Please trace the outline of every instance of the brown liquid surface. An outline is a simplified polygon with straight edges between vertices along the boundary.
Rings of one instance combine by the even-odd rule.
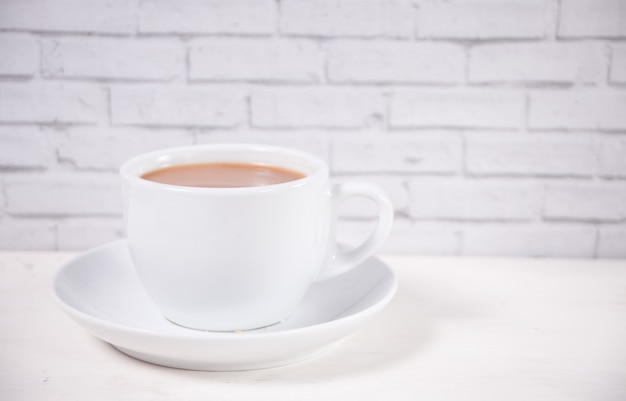
[[[155,182],[173,185],[196,187],[226,188],[259,186],[276,184],[296,180],[306,176],[299,172],[275,166],[241,163],[199,163],[167,167],[144,174],[141,178]]]

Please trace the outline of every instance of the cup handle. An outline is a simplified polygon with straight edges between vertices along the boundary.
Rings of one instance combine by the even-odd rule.
[[[386,240],[391,230],[394,216],[394,212],[392,204],[384,192],[379,186],[366,182],[351,181],[335,184],[331,190],[330,213],[330,245],[327,260],[316,280],[322,281],[342,274],[364,261],[374,253]],[[340,250],[336,240],[336,231],[335,227],[337,223],[339,208],[345,200],[353,197],[366,197],[375,202],[378,208],[378,219],[376,227],[367,239],[354,249],[346,250]]]

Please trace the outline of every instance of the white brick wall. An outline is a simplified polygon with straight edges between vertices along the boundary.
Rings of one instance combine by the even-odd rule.
[[[626,183],[619,183],[615,185],[609,182],[597,183],[587,183],[570,182],[566,183],[552,183],[546,186],[545,202],[543,212],[544,217],[548,219],[590,221],[620,222],[626,219]]]
[[[599,174],[604,177],[611,178],[626,178],[626,151],[626,138],[606,138],[600,143],[599,156]]]
[[[238,34],[242,35],[269,34],[275,30],[275,7],[271,0],[182,0],[177,1],[161,0],[139,2],[138,19],[138,29],[140,33],[163,34]]]
[[[613,83],[622,84],[626,84],[626,44],[613,44],[611,48],[612,48],[612,61],[610,69],[610,81]]]
[[[597,143],[589,136],[579,136],[558,134],[546,135],[542,134],[534,135],[509,135],[501,133],[491,134],[480,134],[468,135],[466,139],[466,162],[467,172],[473,175],[492,176],[512,175],[517,176],[570,176],[591,177],[597,173],[598,154]],[[605,146],[604,155],[607,170],[618,169],[619,155],[611,154],[616,148],[608,141]]]
[[[471,82],[480,83],[517,82],[538,82],[570,84],[579,82],[584,83],[599,83],[606,79],[607,62],[606,57],[606,46],[599,43],[509,43],[505,44],[490,44],[475,46],[470,50],[469,78]]]
[[[5,250],[50,250],[57,249],[57,222],[48,218],[26,219],[14,218],[3,216],[0,219],[0,243]]]
[[[418,36],[426,38],[463,39],[522,39],[541,38],[547,35],[547,25],[546,20],[550,15],[550,3],[546,0],[512,0],[504,2],[500,0],[468,0],[432,1],[420,0],[419,19],[417,23]]]
[[[562,0],[561,5],[561,11],[559,28],[558,33],[560,37],[567,38],[604,37],[624,37],[626,34],[626,10],[623,0]]]
[[[365,126],[374,119],[380,119],[384,111],[384,100],[381,94],[375,91],[366,91],[350,89],[302,88],[294,89],[254,90],[251,95],[251,125],[260,128],[298,128],[302,127],[341,128],[357,128]]]
[[[34,75],[38,67],[38,46],[33,36],[28,34],[14,33],[0,33],[0,47],[3,51],[3,57],[0,57],[0,73],[2,76],[27,77]]]
[[[168,147],[192,145],[194,141],[191,134],[182,130],[164,129],[156,130],[137,128],[123,128],[112,130],[101,127],[82,127],[64,131],[57,139],[57,155],[59,160],[72,165],[79,169],[84,170],[88,169],[111,170],[118,168],[125,160],[137,154]]]
[[[6,211],[11,215],[20,216],[46,216],[117,215],[121,214],[121,195],[119,182],[115,174],[104,174],[98,175],[89,173],[72,174],[68,173],[40,174],[27,173],[29,174],[16,174],[4,178]]]
[[[455,84],[463,82],[465,78],[465,51],[463,47],[458,45],[442,43],[382,42],[362,41],[358,42],[337,42],[329,45],[328,66],[329,81],[337,83],[401,83],[446,84]]]
[[[400,134],[383,137],[379,135],[345,135],[334,140],[332,147],[332,165],[335,172],[394,173],[440,173],[455,174],[461,170],[462,141],[459,134],[436,132],[417,135],[413,134]]]
[[[57,32],[61,33],[68,32],[110,34],[129,34],[135,32],[136,8],[138,0],[91,0],[87,2],[80,0],[30,0],[26,1],[16,0],[3,0],[0,4],[0,28],[40,32]]]
[[[581,89],[577,91],[536,91],[530,95],[529,119],[528,124],[531,129],[555,129],[584,130],[588,129],[626,131],[626,92],[618,90]]]
[[[55,144],[52,135],[46,130],[39,127],[25,126],[0,126],[0,168],[10,169],[27,168],[40,168],[51,165],[56,161],[55,148]]]
[[[461,181],[446,181],[429,179],[414,179],[409,182],[409,196],[411,200],[409,208],[409,216],[418,219],[432,219],[482,221],[500,220],[505,221],[530,221],[538,215],[542,191],[540,186],[535,183],[521,182],[509,182],[492,180],[486,181],[473,180]]]
[[[165,81],[184,76],[184,49],[177,40],[130,40],[126,38],[81,38],[61,38],[57,39],[47,38],[42,39],[42,74],[47,78],[92,79]]]
[[[7,123],[66,123],[85,124],[96,123],[99,118],[99,110],[103,110],[105,97],[101,87],[79,84],[47,83],[29,82],[25,84],[17,83],[0,83],[0,122]]]
[[[626,248],[623,246],[626,241],[626,229],[620,228],[606,227],[608,228],[602,228],[599,233],[599,241],[597,253],[597,257],[608,258],[626,258]]]
[[[111,122],[115,125],[157,126],[214,127],[234,127],[245,119],[245,99],[242,92],[236,89],[193,87],[180,86],[171,87],[120,86],[111,88]]]
[[[219,142],[260,142],[293,147],[315,153],[329,162],[334,182],[349,179],[373,181],[388,191],[397,214],[395,225],[384,252],[451,255],[626,258],[626,0],[90,0],[2,0],[0,10],[0,249],[84,249],[123,236],[122,207],[117,169],[122,162],[135,154],[163,147]],[[353,198],[341,210],[340,239],[355,244],[372,228],[375,211],[369,201]]]
[[[314,1],[304,0],[282,0],[280,4],[279,27],[281,33],[287,36],[340,37],[367,37],[400,38],[408,39],[413,37],[414,10],[409,0],[318,0]]]
[[[189,77],[195,81],[244,81],[316,83],[322,81],[324,69],[324,55],[317,43],[309,40],[296,40],[238,39],[204,39],[193,42],[189,55],[190,64]]]
[[[473,90],[440,90],[428,90],[398,92],[392,99],[390,107],[390,125],[394,128],[417,127],[489,128],[507,128],[514,129],[522,126],[526,101],[525,94],[513,91]]]

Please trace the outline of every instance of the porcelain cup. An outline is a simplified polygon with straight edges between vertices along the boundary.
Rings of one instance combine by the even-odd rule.
[[[377,250],[389,234],[393,218],[393,209],[388,198],[380,188],[368,182],[346,182],[330,185],[329,168],[323,160],[313,155],[292,149],[252,144],[216,144],[167,149],[139,155],[125,162],[120,169],[124,185],[126,234],[135,270],[148,295],[166,318],[174,323],[188,328],[211,331],[244,331],[269,326],[288,318],[295,310],[312,283],[342,274],[365,260]],[[254,187],[222,188],[191,187],[163,184],[141,178],[145,173],[169,166],[212,162],[224,162],[266,164],[303,172],[306,177],[284,183]],[[340,250],[335,239],[335,228],[339,206],[349,197],[367,197],[378,205],[378,224],[362,244],[351,250]]]

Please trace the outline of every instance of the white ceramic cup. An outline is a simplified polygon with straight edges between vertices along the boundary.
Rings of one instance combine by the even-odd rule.
[[[166,318],[179,325],[195,329],[215,331],[233,331],[255,329],[271,325],[290,317],[312,283],[338,275],[361,263],[375,252],[388,236],[393,221],[393,207],[383,191],[373,184],[361,182],[346,182],[330,186],[328,166],[320,158],[300,151],[264,145],[238,144],[219,144],[166,149],[137,156],[124,163],[120,169],[124,184],[126,233],[134,266],[147,293]],[[226,162],[264,164],[286,168],[304,173],[306,177],[285,183],[261,186],[230,188],[211,188],[180,186],[159,183],[140,178],[143,174],[169,166],[212,162]],[[348,251],[338,250],[334,230],[339,206],[349,197],[367,197],[378,205],[378,224],[366,241],[356,248]]]

